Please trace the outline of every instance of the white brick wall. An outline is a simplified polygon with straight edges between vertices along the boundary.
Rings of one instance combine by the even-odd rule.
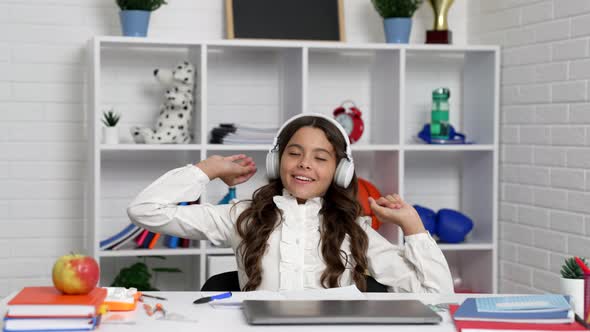
[[[0,298],[25,285],[50,284],[50,267],[56,257],[72,250],[83,251],[84,193],[86,182],[86,156],[87,150],[84,107],[85,80],[84,75],[86,42],[95,35],[120,35],[118,12],[114,0],[0,0],[0,227]],[[173,0],[152,15],[149,36],[166,38],[214,40],[224,36],[223,0]],[[356,43],[384,41],[382,22],[368,0],[344,0],[345,25],[347,40]],[[449,16],[456,44],[466,44],[465,14],[467,9],[465,1],[458,1],[451,10]],[[431,26],[433,13],[426,3],[415,15],[411,40],[416,43],[423,43],[425,30]]]
[[[501,135],[502,153],[500,163],[501,180],[500,217],[500,292],[537,292],[558,291],[559,270],[564,258],[571,255],[590,256],[590,143],[590,102],[589,97],[590,61],[586,60],[589,55],[590,25],[590,0],[505,0],[499,1],[475,0],[469,2],[467,21],[469,43],[492,43],[502,45],[501,90]]]

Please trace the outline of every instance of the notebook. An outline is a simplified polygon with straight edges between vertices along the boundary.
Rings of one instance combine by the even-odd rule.
[[[50,286],[43,286],[39,287],[25,287],[12,299],[7,304],[7,312],[6,317],[12,318],[21,317],[92,317],[97,314],[107,295],[107,289],[97,287],[88,294],[82,295],[65,295],[55,288]]]
[[[502,321],[519,322],[523,323],[527,322],[540,323],[571,323],[574,319],[574,315],[572,310],[568,309],[560,311],[544,312],[479,312],[477,309],[476,298],[467,298],[456,311],[453,318],[458,321]]]
[[[244,300],[243,305],[243,311],[248,323],[255,325],[282,324],[437,324],[441,322],[441,317],[421,302],[416,300],[294,300]]]
[[[561,323],[551,324],[525,323],[519,323],[503,321],[496,321],[492,322],[488,321],[465,321],[455,320],[454,316],[459,306],[450,304],[449,309],[455,325],[457,332],[476,331],[493,330],[518,331],[516,330],[535,331],[587,331],[584,326],[577,322],[574,322],[566,324]]]
[[[52,330],[67,331],[92,330],[96,327],[98,320],[97,316],[92,318],[5,318],[3,329],[4,332],[19,331],[50,331]]]

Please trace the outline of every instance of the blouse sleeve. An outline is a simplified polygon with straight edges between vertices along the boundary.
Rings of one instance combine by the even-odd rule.
[[[369,223],[364,223],[363,227],[368,235],[369,245],[367,254],[370,274],[380,283],[389,286],[390,291],[397,292],[428,293],[454,293],[452,279],[448,265],[442,252],[436,243],[428,233],[421,233],[403,237],[406,243],[397,248],[370,227]]]
[[[210,181],[207,175],[200,169],[192,164],[187,166],[171,170],[159,178],[138,194],[129,206],[127,210],[128,215],[134,224],[154,232],[198,240],[207,239],[217,246],[230,246],[232,237],[234,233],[234,224],[237,213],[231,204],[219,205],[206,204],[184,205],[177,205],[181,202],[197,200],[205,187]]]

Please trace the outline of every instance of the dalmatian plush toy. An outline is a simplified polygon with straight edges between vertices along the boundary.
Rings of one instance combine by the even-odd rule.
[[[195,73],[194,66],[187,61],[180,63],[173,69],[154,69],[154,75],[157,81],[167,87],[165,94],[165,98],[164,103],[160,106],[159,115],[155,124],[155,129],[135,126],[130,128],[131,134],[136,143],[157,144],[176,144],[189,143],[191,139],[190,133],[193,105],[193,97]]]

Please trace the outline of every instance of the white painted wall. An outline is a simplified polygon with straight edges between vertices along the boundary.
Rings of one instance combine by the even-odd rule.
[[[96,35],[120,35],[118,11],[113,0],[0,0],[0,227],[0,297],[27,285],[50,285],[50,271],[55,258],[70,251],[83,251],[84,197],[86,182],[86,161],[87,149],[85,111],[85,56],[86,41]],[[170,4],[153,13],[149,36],[163,38],[216,40],[224,37],[223,0],[169,0]],[[345,0],[345,23],[347,40],[354,43],[383,42],[382,25],[369,0]],[[466,0],[457,0],[450,13],[449,20],[456,44],[466,44]],[[426,29],[432,24],[432,12],[426,3],[415,15],[411,43],[423,43]]]
[[[565,257],[573,255],[590,256],[590,65],[588,48],[590,33],[590,1],[584,0],[504,0],[500,1],[472,0],[469,4],[467,22],[470,43],[489,43],[502,45],[501,92],[501,121],[500,246],[500,291],[511,293],[559,291],[559,268]]]

